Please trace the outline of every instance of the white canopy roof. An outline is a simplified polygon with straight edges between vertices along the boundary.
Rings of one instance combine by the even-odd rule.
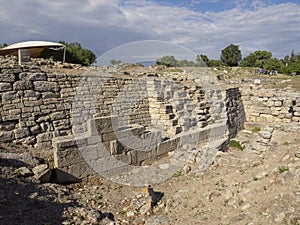
[[[25,41],[27,42],[22,42],[13,44],[0,49],[0,55],[13,55],[17,56],[18,54],[18,50],[21,49],[29,49],[32,57],[38,57],[45,48],[50,47],[60,47],[65,49],[67,47],[64,45],[59,43],[44,41]]]

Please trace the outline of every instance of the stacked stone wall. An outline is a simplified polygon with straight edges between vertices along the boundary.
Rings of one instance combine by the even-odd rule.
[[[247,87],[242,89],[242,97],[245,108],[247,122],[256,123],[262,123],[270,125],[281,129],[293,131],[300,131],[300,94],[294,91],[276,90],[259,88],[255,87]]]

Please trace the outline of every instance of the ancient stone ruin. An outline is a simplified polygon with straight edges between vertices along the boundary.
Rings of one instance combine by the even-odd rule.
[[[114,70],[107,68],[77,68],[66,72],[41,66],[50,63],[55,68],[63,65],[37,60],[31,65],[19,66],[15,58],[1,58],[0,79],[0,141],[31,146],[37,154],[42,151],[53,152],[57,178],[62,182],[72,181],[97,173],[117,179],[139,167],[157,165],[152,175],[163,174],[167,164],[180,165],[181,155],[188,152],[187,161],[196,156],[200,158],[206,153],[209,165],[209,152],[202,149],[202,146],[210,145],[207,149],[225,150],[228,143],[243,127],[245,121],[274,124],[283,129],[299,130],[300,110],[300,93],[272,91],[267,92],[260,86],[250,83],[237,87],[220,81],[213,75],[206,77],[208,70],[194,69],[170,70],[158,68],[131,69],[126,67]],[[175,160],[167,162],[175,151]],[[128,177],[121,181],[130,183]]]

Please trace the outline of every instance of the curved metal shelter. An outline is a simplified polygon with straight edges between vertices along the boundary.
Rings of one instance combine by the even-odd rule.
[[[20,59],[20,50],[24,49],[28,49],[30,53],[30,57],[38,57],[40,56],[42,51],[46,48],[48,48],[52,50],[63,50],[63,63],[65,60],[66,50],[66,46],[62,44],[53,42],[43,41],[28,41],[24,42],[21,42],[10,45],[0,49],[0,55],[12,55],[19,56]]]

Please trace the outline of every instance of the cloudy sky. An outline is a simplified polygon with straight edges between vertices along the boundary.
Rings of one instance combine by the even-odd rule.
[[[296,52],[300,52],[300,2],[296,0],[179,0],[66,0],[22,0],[0,0],[2,6],[0,10],[0,25],[1,29],[0,42],[11,44],[17,42],[31,40],[38,40],[55,41],[64,40],[69,42],[78,41],[85,47],[91,49],[98,56],[120,45],[136,41],[149,40],[159,40],[181,45],[191,50],[197,54],[205,54],[210,58],[218,59],[223,48],[232,43],[240,46],[244,57],[254,50],[268,50],[273,52],[273,56],[281,58],[290,53],[293,48]]]

